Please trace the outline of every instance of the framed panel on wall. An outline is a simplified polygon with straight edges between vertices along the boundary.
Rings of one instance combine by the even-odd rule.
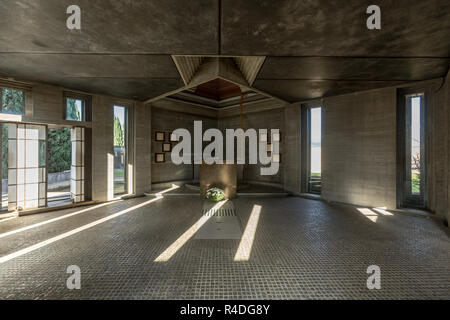
[[[156,132],[155,133],[155,141],[164,141],[165,139],[165,133],[163,132],[158,131]]]
[[[165,154],[163,153],[155,153],[155,162],[158,163],[164,163],[165,161]]]
[[[162,152],[171,152],[171,147],[172,147],[171,143],[163,143],[162,146]]]

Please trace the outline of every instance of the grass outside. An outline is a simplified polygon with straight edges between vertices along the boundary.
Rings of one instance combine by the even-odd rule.
[[[114,170],[114,177],[116,178],[123,177],[124,175],[124,170]]]
[[[124,170],[122,169],[115,169],[114,172],[114,194],[120,194],[125,193],[125,189]]]

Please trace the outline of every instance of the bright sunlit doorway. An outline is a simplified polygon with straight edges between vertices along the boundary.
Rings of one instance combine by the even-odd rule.
[[[127,108],[123,106],[114,106],[114,123],[113,127],[114,143],[114,196],[122,195],[128,192],[127,178],[127,165],[126,165],[128,161],[127,144],[128,131],[127,126]]]
[[[322,144],[322,107],[316,105],[312,106],[304,105],[302,113],[302,178],[302,192],[314,194],[321,194],[322,186],[321,150]]]
[[[425,137],[425,97],[423,93],[406,95],[406,108],[405,113],[406,117],[405,144],[405,161],[405,201],[406,205],[414,207],[424,207],[425,185]]]
[[[426,173],[427,163],[427,151],[426,116],[427,96],[426,91],[399,90],[399,100],[398,117],[399,121],[398,130],[398,178],[397,183],[398,191],[398,206],[425,209],[427,208],[427,177]]]
[[[71,136],[71,127],[65,127],[59,128],[55,127],[49,127],[47,131],[47,205],[52,206],[63,205],[71,202],[70,184],[71,180],[71,161],[72,157]]]

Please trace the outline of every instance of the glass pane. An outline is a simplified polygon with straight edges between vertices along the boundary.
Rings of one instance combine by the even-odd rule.
[[[126,179],[126,157],[127,153],[126,138],[127,135],[126,130],[126,108],[119,106],[114,106],[114,173],[114,194],[121,194],[127,192]]]
[[[24,114],[25,99],[25,95],[24,91],[4,88],[2,89],[1,106],[1,112],[5,113],[14,114]]]
[[[77,142],[72,142],[72,145],[75,145],[75,163],[72,163],[76,166],[81,166],[82,164],[82,146],[83,142],[79,141],[75,141]]]
[[[9,140],[8,143],[8,149],[10,152],[9,151],[7,155],[8,157],[8,164],[9,168],[17,168],[17,140]]]
[[[39,166],[45,166],[46,164],[46,142],[43,140],[39,140]]]
[[[66,120],[79,121],[83,121],[84,109],[84,101],[79,99],[70,98],[66,98]]]
[[[25,187],[25,200],[37,200],[39,197],[39,188],[37,183],[27,183]],[[37,204],[36,205],[37,207]]]
[[[26,125],[26,139],[30,139],[35,140],[39,139],[39,128],[42,128],[42,126],[32,125]]]
[[[309,191],[315,193],[321,193],[321,108],[310,108],[310,168]]]
[[[421,161],[421,119],[420,115],[421,105],[421,96],[411,98],[411,194],[421,194],[420,183]]]
[[[67,127],[55,129],[51,128],[47,130],[47,151],[44,144],[42,147],[42,152],[45,160],[45,150],[47,153],[47,165],[48,173],[47,196],[47,201],[49,206],[53,206],[67,204],[71,202],[70,193],[71,165],[71,156],[72,152],[71,139],[71,128]],[[39,197],[45,197],[45,192],[43,196]]]
[[[20,168],[24,168],[25,166],[25,140],[17,140],[17,167]]]
[[[19,124],[17,127],[17,139],[25,139],[25,125],[23,124]]]
[[[15,124],[8,124],[8,135],[7,135],[9,139],[17,139],[17,125]]]
[[[38,207],[38,200],[28,200],[24,202],[26,203],[25,204],[24,208],[26,208],[26,209]]]
[[[17,201],[23,202],[25,197],[25,185],[17,185]]]
[[[25,170],[26,182],[29,183],[38,183],[39,181],[39,168],[28,168],[26,169]]]
[[[1,137],[0,141],[1,145],[1,155],[0,159],[1,163],[1,194],[1,206],[0,210],[7,210],[8,202],[8,182],[9,178],[8,167],[8,155],[9,145],[8,138],[9,134],[8,123],[0,123],[0,131]]]
[[[9,169],[8,172],[8,183],[11,184],[17,184],[17,169]]]
[[[11,186],[9,186],[9,190],[8,195],[9,199],[7,200],[10,202],[16,202],[17,198],[17,186],[15,185]]]
[[[39,165],[39,141],[37,140],[26,140],[26,160],[25,164],[27,168],[37,168]]]
[[[25,184],[25,169],[17,169],[17,179],[16,183],[19,184]]]

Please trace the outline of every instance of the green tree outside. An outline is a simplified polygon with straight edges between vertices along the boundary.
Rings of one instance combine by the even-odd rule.
[[[71,98],[67,98],[66,101],[66,119],[69,120],[77,121],[81,121],[81,115],[76,105],[76,102],[79,101],[79,100]]]
[[[114,117],[114,146],[117,146],[124,147],[125,145],[124,133],[123,128],[118,118],[119,117]]]
[[[25,96],[23,91],[19,90],[3,88],[1,91],[1,112],[5,113],[14,114],[23,114],[25,102]],[[2,171],[1,173],[2,179],[6,179],[8,176],[8,126],[6,123],[1,125],[2,135],[2,142],[1,140],[3,150],[2,151]]]
[[[2,137],[2,142],[1,140],[2,146],[2,160],[1,158],[2,164],[2,179],[7,179],[8,177],[8,124],[4,123],[2,125],[1,123]]]
[[[1,109],[3,113],[18,114],[23,114],[25,101],[24,92],[20,90],[18,90],[3,88],[2,90],[1,105]]]
[[[56,130],[48,130],[48,158],[47,156],[48,162],[47,164],[48,168],[48,172],[51,173],[66,171],[71,169],[71,137],[70,128],[63,128]]]

